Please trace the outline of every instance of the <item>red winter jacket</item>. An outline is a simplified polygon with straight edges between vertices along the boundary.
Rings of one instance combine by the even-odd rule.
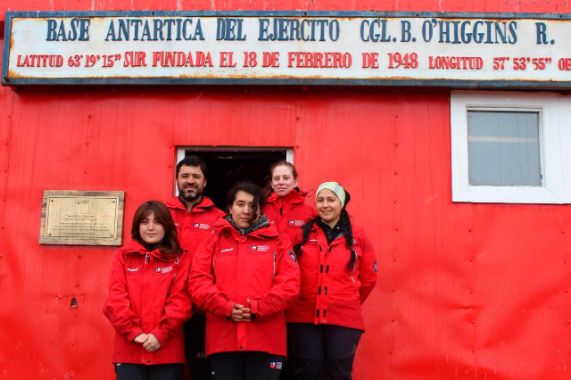
[[[346,245],[344,235],[337,237],[329,246],[323,231],[318,225],[314,224],[298,258],[301,274],[301,286],[300,295],[292,307],[287,310],[287,322],[294,322],[335,325],[365,330],[360,306],[366,299],[375,286],[377,269],[376,258],[370,243],[362,229],[353,227],[354,242],[353,246],[357,255],[357,260],[352,271],[348,269],[347,265],[350,259],[350,252]]]
[[[274,192],[269,196],[263,209],[263,213],[268,217],[270,224],[274,224],[280,233],[284,233],[288,235],[293,247],[301,238],[301,229],[303,225],[317,215],[315,211],[311,206],[305,204],[306,197],[306,193],[298,191],[294,189],[285,196],[281,198]]]
[[[172,363],[181,363],[185,362],[182,329],[183,322],[190,317],[191,311],[190,299],[186,286],[190,265],[189,256],[185,253],[171,260],[162,260],[158,250],[148,251],[137,242],[131,241],[117,252],[112,263],[108,297],[104,306],[104,313],[116,331],[113,358],[113,363],[129,363],[150,365]],[[152,333],[158,340],[161,346],[157,351],[151,353],[145,350],[142,345],[132,340],[142,333]]]
[[[198,247],[207,237],[211,235],[211,229],[216,221],[226,215],[223,211],[217,208],[209,198],[205,197],[189,211],[178,197],[174,197],[166,203],[177,228],[178,238],[182,247],[190,253],[192,263],[192,258]]]
[[[262,227],[246,235],[242,235],[224,218],[217,222],[212,235],[196,252],[192,266],[189,285],[194,302],[206,312],[206,353],[210,355],[215,353],[239,351],[257,351],[286,356],[286,324],[284,311],[297,297],[299,290],[299,270],[286,235],[279,235],[273,226]],[[234,322],[229,318],[233,307],[236,303],[249,306],[256,316],[251,322]]]

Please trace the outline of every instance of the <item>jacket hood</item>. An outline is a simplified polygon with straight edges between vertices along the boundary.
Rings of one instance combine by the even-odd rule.
[[[215,208],[215,204],[207,197],[203,196],[202,200],[198,203],[192,208],[191,212],[205,212]],[[183,202],[179,197],[174,197],[166,203],[167,207],[170,208],[178,209],[186,211],[186,206]]]

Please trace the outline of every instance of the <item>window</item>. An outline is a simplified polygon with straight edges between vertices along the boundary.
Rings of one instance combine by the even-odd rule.
[[[456,202],[513,203],[535,203],[558,204],[571,203],[571,99],[557,94],[534,93],[454,91],[451,96],[452,177],[452,199]]]

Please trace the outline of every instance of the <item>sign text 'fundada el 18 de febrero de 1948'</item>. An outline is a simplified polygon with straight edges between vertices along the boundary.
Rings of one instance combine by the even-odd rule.
[[[317,12],[146,12],[7,12],[2,81],[4,85],[45,84],[269,84],[427,85],[436,86],[571,88],[571,18],[561,15],[523,14],[468,14]]]

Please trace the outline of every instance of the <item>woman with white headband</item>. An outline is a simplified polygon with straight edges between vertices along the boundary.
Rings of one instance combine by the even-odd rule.
[[[304,225],[302,241],[295,248],[301,273],[301,291],[297,301],[287,310],[288,332],[288,373],[291,378],[300,379],[351,379],[355,351],[364,327],[361,311],[361,306],[375,286],[376,280],[376,259],[370,243],[363,230],[352,225],[346,206],[350,200],[350,194],[337,182],[324,182],[318,188],[316,194],[316,208],[319,215]]]

